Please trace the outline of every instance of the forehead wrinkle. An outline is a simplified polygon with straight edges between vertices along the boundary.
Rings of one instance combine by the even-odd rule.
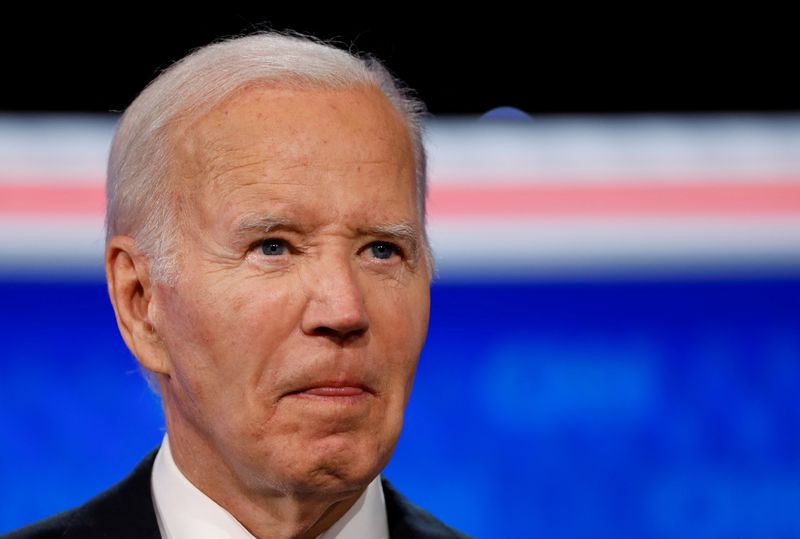
[[[279,108],[259,108],[256,116],[248,115],[245,109],[261,101],[261,94],[244,92],[236,99],[226,100],[189,124],[182,138],[187,164],[195,174],[187,174],[185,186],[199,201],[205,199],[206,220],[217,214],[216,210],[243,202],[255,209],[251,202],[259,198],[280,205],[305,199],[301,192],[281,193],[271,190],[269,185],[305,187],[324,182],[329,172],[350,169],[368,182],[371,176],[377,182],[388,174],[393,182],[405,183],[410,178],[409,200],[414,203],[417,197],[413,154],[407,127],[391,107],[388,112],[374,115],[370,124],[349,120],[343,127],[380,142],[378,147],[367,145],[330,157],[330,150],[326,154],[326,160],[315,159],[318,149],[335,147],[342,137],[308,138],[294,126],[279,139],[269,128],[271,111],[275,111],[277,120],[287,120]],[[341,124],[336,100],[329,109],[309,125],[313,126],[320,122]],[[341,221],[343,215],[329,215],[335,208],[329,204],[316,209],[328,216],[325,220]],[[407,239],[412,236],[396,228],[374,231]],[[380,215],[369,211],[358,220],[363,224],[382,220]],[[268,92],[265,96],[270,104],[279,105],[284,96]],[[362,168],[387,167],[372,174],[370,170],[358,171]],[[271,94],[280,99],[272,103]],[[238,120],[242,122],[241,129],[236,128]],[[418,213],[416,203],[410,206]],[[259,189],[249,192],[256,184]],[[303,175],[304,168],[311,176]],[[368,110],[376,108],[372,102]]]
[[[305,150],[298,153],[291,136],[274,141],[267,128],[273,118],[266,119],[273,110],[277,120],[284,119],[278,106],[286,95],[277,88],[241,88],[209,111],[185,125],[185,138],[197,175],[207,180],[201,188],[223,185],[228,176],[249,168],[259,168],[258,176],[269,175],[270,171],[289,170],[306,167],[313,167],[322,170],[351,166],[391,164],[395,158],[376,158],[368,154],[361,154],[365,159],[356,159],[350,162],[320,162],[313,159],[314,152]],[[402,157],[396,164],[400,176],[409,165],[407,157],[413,154],[406,126],[392,106],[373,117],[370,125],[353,125],[352,129],[364,131],[363,135],[382,141],[384,148],[388,146],[397,147],[398,138],[402,141]],[[339,116],[339,103],[333,101],[318,121],[341,123]],[[240,128],[260,135],[256,139],[247,137],[237,138],[240,131],[231,131],[234,118],[244,122]],[[378,91],[372,87],[360,89],[347,89],[351,101],[355,99],[354,93]],[[245,114],[243,106],[257,107],[257,120]],[[324,146],[333,141],[324,139],[316,141],[315,147]],[[261,110],[260,103],[272,105],[267,110]],[[231,165],[238,157],[243,158],[244,162]],[[265,89],[267,99],[265,103],[260,100]],[[376,104],[370,103],[370,109],[376,108]],[[254,159],[254,149],[256,154],[264,154]],[[278,100],[272,103],[272,95]],[[293,90],[288,96],[298,93]]]
[[[239,172],[254,168],[259,169],[267,169],[266,165],[270,163],[269,159],[265,157],[258,157],[237,161],[229,159],[224,161],[222,156],[209,163],[207,170],[210,185],[219,185],[224,184],[225,180],[231,175],[237,175]]]
[[[213,190],[216,186],[225,185],[229,175],[236,175],[254,168],[255,175],[259,176],[270,169],[273,163],[281,161],[281,148],[263,147],[262,140],[253,141],[248,138],[243,145],[241,140],[231,135],[230,126],[218,120],[212,123],[214,110],[184,126],[175,149],[175,155],[178,159],[181,175],[187,179],[202,179],[202,183],[198,187],[204,190]]]
[[[203,187],[211,192],[222,191],[224,195],[227,191],[254,184],[269,173],[275,160],[265,152],[261,154],[255,154],[248,152],[246,148],[227,148],[207,157],[199,175],[206,180]]]

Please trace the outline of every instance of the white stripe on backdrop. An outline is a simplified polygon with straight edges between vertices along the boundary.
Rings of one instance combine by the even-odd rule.
[[[441,278],[594,276],[615,274],[660,275],[676,272],[800,269],[800,115],[736,115],[702,116],[546,117],[528,122],[494,122],[472,118],[433,119],[427,127],[430,174],[429,228]],[[107,153],[117,115],[43,115],[0,115],[0,272],[99,276],[102,267],[103,185]]]

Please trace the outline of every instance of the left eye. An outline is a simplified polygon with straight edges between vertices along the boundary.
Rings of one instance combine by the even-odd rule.
[[[374,257],[380,259],[388,259],[399,250],[395,245],[385,242],[376,242],[370,245],[370,251]]]
[[[270,256],[275,256],[283,254],[286,250],[286,244],[283,240],[277,239],[270,239],[262,241],[260,248],[263,254]]]

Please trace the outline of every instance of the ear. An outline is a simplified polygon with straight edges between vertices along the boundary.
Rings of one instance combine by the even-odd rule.
[[[114,236],[108,242],[105,253],[105,268],[110,299],[114,309],[119,330],[128,348],[143,366],[154,373],[169,374],[166,352],[150,318],[150,307],[153,299],[149,263],[146,257],[136,249],[134,239],[126,236]]]

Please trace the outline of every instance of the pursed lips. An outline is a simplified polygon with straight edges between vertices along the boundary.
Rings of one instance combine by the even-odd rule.
[[[305,395],[320,397],[339,398],[356,397],[374,393],[367,385],[360,381],[349,379],[351,380],[329,380],[314,382],[306,385],[299,389],[289,392],[284,396]]]

